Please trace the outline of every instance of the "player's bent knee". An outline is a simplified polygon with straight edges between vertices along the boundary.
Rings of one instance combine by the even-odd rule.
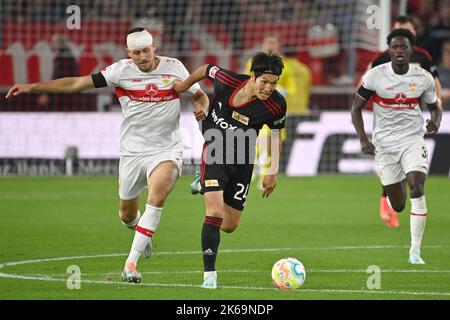
[[[125,214],[121,212],[119,212],[119,216],[121,221],[126,224],[127,223],[129,223],[134,220],[132,216]]]
[[[419,198],[424,195],[423,186],[419,185],[418,185],[411,188],[410,193],[410,197],[413,198]]]
[[[424,195],[423,190],[419,190],[415,191],[411,190],[410,194],[410,198],[419,198],[423,196]]]
[[[214,206],[209,206],[207,209],[207,215],[210,216],[223,218],[224,216],[225,211],[223,206],[217,205],[212,205]]]
[[[231,233],[235,231],[239,225],[240,220],[231,218],[230,217],[229,215],[225,216],[225,217],[221,227],[222,232]]]
[[[119,215],[120,218],[122,222],[126,223],[130,223],[131,222],[135,219],[137,215],[137,211],[135,210],[131,210],[127,208],[120,208]]]
[[[221,230],[226,233],[231,233],[233,232],[237,229],[238,225],[222,225]]]
[[[119,216],[123,225],[128,228],[130,229],[134,229],[138,223],[141,217],[141,214],[138,209],[134,214],[123,214],[122,210],[120,211],[119,212]]]

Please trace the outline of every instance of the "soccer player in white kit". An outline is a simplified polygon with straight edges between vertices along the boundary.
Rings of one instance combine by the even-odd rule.
[[[107,86],[113,87],[122,107],[123,118],[120,135],[119,189],[120,203],[119,215],[124,225],[135,230],[135,235],[130,252],[125,264],[122,281],[141,283],[141,276],[137,269],[137,262],[140,256],[150,257],[152,247],[152,236],[158,227],[164,202],[181,174],[183,146],[179,130],[180,102],[178,93],[173,90],[173,81],[184,80],[190,75],[183,64],[177,59],[155,55],[156,48],[151,34],[143,28],[134,28],[127,34],[127,49],[130,59],[123,59],[107,67],[97,74],[78,77],[68,77],[45,82],[29,84],[16,84],[8,91],[7,98],[28,92],[69,93]],[[197,83],[188,90],[188,94],[195,105],[194,115],[198,121],[205,118],[204,110],[208,109],[209,99]],[[139,196],[144,187],[148,187],[148,194],[145,212],[141,215],[139,211]]]
[[[405,178],[410,188],[411,213],[410,218],[411,243],[408,262],[414,264],[425,264],[421,256],[420,247],[425,228],[427,210],[424,192],[424,186],[428,170],[427,148],[424,139],[424,122],[420,108],[420,100],[427,104],[432,119],[427,120],[426,127],[426,133],[437,133],[442,117],[442,109],[438,106],[434,79],[431,74],[425,70],[410,63],[415,37],[408,29],[396,29],[388,35],[387,40],[391,62],[380,65],[366,72],[352,104],[352,121],[361,143],[362,151],[366,154],[374,154],[381,182],[385,188],[391,205],[395,211],[400,212],[404,210],[406,201],[406,193]],[[372,144],[367,137],[362,116],[362,110],[366,102],[373,95],[373,123]]]
[[[431,73],[434,79],[436,87],[436,93],[438,97],[438,104],[442,103],[439,98],[442,90],[442,86],[440,82],[437,67],[427,51],[417,46],[413,46],[410,63],[421,67]],[[399,227],[398,214],[392,209],[387,201],[387,195],[383,186],[382,190],[382,194],[379,201],[379,212],[381,219],[385,222],[386,226],[396,228],[394,227]],[[416,36],[416,30],[413,19],[407,16],[398,16],[394,21],[393,29],[408,29]],[[389,51],[387,50],[377,55],[377,57],[369,64],[368,69],[390,61]]]

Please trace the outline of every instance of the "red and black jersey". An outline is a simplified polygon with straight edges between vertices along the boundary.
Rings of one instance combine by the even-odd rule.
[[[236,137],[232,142],[229,137],[233,135],[244,135],[246,142],[245,148],[247,153],[254,148],[259,131],[265,124],[272,129],[281,129],[285,127],[286,109],[287,108],[285,99],[276,89],[267,100],[261,100],[256,98],[242,105],[233,105],[233,99],[236,94],[247,82],[250,78],[248,75],[240,74],[227,70],[211,64],[207,67],[206,77],[214,83],[214,99],[210,104],[207,118],[202,122],[202,131],[207,145],[215,139],[216,132],[220,132],[223,138],[224,148],[229,151],[238,151],[240,147],[236,143]]]
[[[420,67],[426,70],[432,74],[433,78],[439,78],[437,67],[433,60],[431,56],[426,50],[419,47],[414,46],[412,55],[409,63],[415,64],[419,64]],[[372,62],[372,68],[385,63],[391,61],[388,49],[378,55]]]
[[[232,101],[235,95],[246,83],[250,78],[248,75],[240,74],[221,68],[211,64],[207,67],[206,75],[214,84],[214,99],[210,105],[207,119],[203,123],[203,129],[215,128],[222,130],[235,130],[239,128],[245,130],[252,128],[258,132],[265,123],[272,129],[280,129],[285,127],[286,102],[284,97],[278,91],[274,91],[270,97],[266,100],[261,100],[256,98],[242,105],[238,106],[233,105]]]

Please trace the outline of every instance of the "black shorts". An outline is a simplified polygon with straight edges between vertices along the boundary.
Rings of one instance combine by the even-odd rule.
[[[201,179],[202,193],[224,190],[224,202],[231,207],[237,210],[242,211],[244,208],[248,193],[252,175],[253,168],[253,164],[208,164],[202,163],[201,172]]]

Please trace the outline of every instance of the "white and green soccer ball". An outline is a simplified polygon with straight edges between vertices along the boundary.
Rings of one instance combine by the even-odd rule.
[[[281,290],[286,291],[291,291],[296,289],[302,286],[306,279],[306,272],[303,264],[297,259],[288,257],[281,259],[275,263],[272,269],[272,279],[275,286]]]

